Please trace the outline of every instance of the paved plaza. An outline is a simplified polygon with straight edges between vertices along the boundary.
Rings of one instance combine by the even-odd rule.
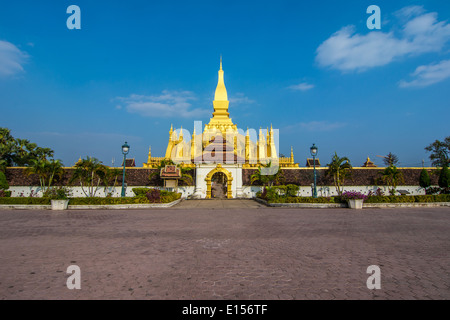
[[[268,208],[252,200],[189,200],[167,209],[99,210],[71,210],[58,212],[49,210],[0,210],[0,299],[9,299],[261,299],[450,299],[450,209],[445,207],[435,208],[401,208],[352,210],[347,208],[323,209]],[[81,289],[69,290],[66,285],[67,269],[71,265],[78,265],[81,271]],[[369,290],[366,285],[369,265],[378,265],[381,271],[381,290]]]

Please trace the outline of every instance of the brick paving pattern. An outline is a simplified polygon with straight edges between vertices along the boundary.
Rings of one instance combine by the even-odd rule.
[[[267,208],[251,200],[190,200],[168,209],[126,210],[72,210],[56,212],[49,210],[0,210],[0,299],[284,299],[450,299],[450,208],[403,208],[350,210],[345,208],[329,209]],[[81,290],[69,290],[66,286],[68,265],[78,265],[81,269]],[[368,265],[378,265],[381,269],[381,290],[369,290],[366,286]]]

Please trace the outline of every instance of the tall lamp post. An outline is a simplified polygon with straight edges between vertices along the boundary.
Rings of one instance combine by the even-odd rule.
[[[310,152],[313,158],[314,170],[314,181],[313,194],[313,198],[317,198],[317,194],[316,173],[315,158],[318,152],[318,149],[313,142],[313,146],[311,147],[310,148]]]
[[[123,171],[122,186],[121,197],[125,197],[125,172],[126,160],[126,156],[129,152],[130,146],[129,146],[126,141],[125,144],[122,145],[122,152],[124,156],[123,161]]]

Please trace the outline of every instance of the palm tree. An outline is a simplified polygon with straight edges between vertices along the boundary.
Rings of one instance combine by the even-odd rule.
[[[47,187],[50,188],[52,184],[54,179],[57,178],[61,177],[64,173],[63,165],[61,161],[62,160],[57,160],[51,159],[53,160],[42,160],[47,163],[48,173],[49,171],[48,183]]]
[[[103,165],[101,161],[92,157],[88,157],[76,163],[74,172],[70,180],[70,183],[77,181],[79,182],[83,192],[87,197],[94,197],[99,188],[101,182],[105,181],[106,171],[107,170],[105,165]]]
[[[122,170],[118,168],[113,168],[105,167],[105,174],[103,182],[104,184],[105,190],[105,194],[107,193],[107,189],[112,183],[113,191],[107,194],[110,196],[115,192],[115,188],[117,184],[118,177],[122,175]]]
[[[337,192],[340,197],[343,191],[343,184],[347,178],[351,177],[352,171],[352,167],[350,161],[347,157],[339,157],[335,151],[335,155],[332,158],[331,164],[327,164],[328,168],[326,175],[333,177],[335,187]]]
[[[42,192],[44,192],[45,194],[46,188],[46,181],[48,177],[49,171],[48,173],[48,168],[45,161],[41,161],[34,159],[33,159],[30,166],[25,170],[25,172],[28,176],[34,174],[36,174],[39,178],[40,185]]]
[[[256,172],[251,175],[250,178],[250,182],[252,185],[255,181],[259,181],[264,187],[269,182],[268,177],[267,175],[263,175],[261,172],[261,167],[259,167]]]
[[[261,164],[261,165],[257,170],[255,173],[250,176],[250,182],[251,184],[255,182],[255,181],[259,181],[264,187],[267,183],[268,186],[273,186],[274,183],[279,184],[280,182],[284,181],[284,176],[282,171],[280,167],[276,168],[277,171],[275,173],[271,174],[265,174],[265,170],[261,168],[268,168],[275,169],[275,167],[271,167],[271,162],[270,161],[267,165]],[[274,170],[269,170],[272,171]]]
[[[187,172],[191,171],[191,169],[186,167],[180,166],[182,167],[179,167],[181,171],[181,175],[180,180],[185,181],[188,185],[192,185],[193,183],[193,178],[191,174]]]
[[[62,162],[59,160],[43,160],[31,159],[31,165],[26,169],[25,174],[30,175],[34,174],[38,175],[42,192],[45,193],[49,189],[50,189],[55,178],[63,176],[64,171]]]
[[[47,160],[48,158],[52,158],[54,154],[54,152],[52,149],[48,148],[37,147],[32,150],[29,152],[33,155],[31,156],[38,158],[36,159],[40,159]]]
[[[399,183],[404,183],[403,173],[396,167],[393,165],[387,167],[381,172],[382,176],[381,178],[384,183],[386,183],[390,188],[391,186],[390,192],[393,196],[394,195],[396,190],[395,190]]]

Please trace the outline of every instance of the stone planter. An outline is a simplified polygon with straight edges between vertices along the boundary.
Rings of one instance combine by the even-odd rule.
[[[362,209],[363,205],[363,199],[350,199],[349,201],[348,199],[348,204],[349,208],[354,209]]]
[[[51,206],[52,210],[66,210],[68,206],[69,200],[51,200]]]

